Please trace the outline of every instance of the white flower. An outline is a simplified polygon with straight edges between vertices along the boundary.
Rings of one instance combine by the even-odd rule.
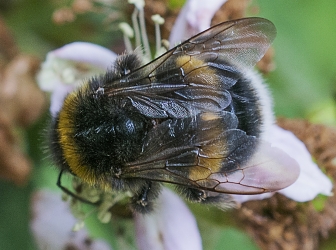
[[[57,250],[64,249],[102,250],[107,250],[111,249],[108,244],[100,240],[93,240],[88,237],[88,232],[84,229],[74,232],[73,229],[77,221],[71,213],[69,205],[70,204],[63,202],[59,193],[54,193],[50,191],[41,190],[34,194],[32,201],[32,217],[30,225],[32,231],[39,249]]]
[[[291,199],[299,202],[303,202],[312,200],[319,194],[327,195],[328,196],[332,195],[332,183],[313,161],[311,156],[304,144],[289,131],[283,129],[276,125],[273,125],[268,133],[269,138],[268,139],[272,146],[280,149],[297,161],[300,167],[300,174],[298,180],[288,187],[278,191],[280,193]],[[267,198],[273,195],[273,193],[266,193],[259,195],[232,195],[236,201],[241,203],[250,200],[257,200]]]
[[[65,96],[84,81],[93,76],[105,72],[112,64],[117,57],[115,53],[101,46],[84,42],[75,42],[70,44],[69,44],[48,53],[46,60],[41,66],[41,70],[37,78],[38,83],[41,89],[48,92],[51,92],[51,103],[50,110],[52,115],[55,116],[62,106]]]
[[[140,250],[191,250],[198,250],[202,249],[201,238],[197,227],[196,220],[184,202],[174,193],[165,187],[158,199],[154,212],[149,215],[136,214],[135,220],[137,241]]]
[[[298,179],[295,183],[288,187],[278,192],[292,199],[297,201],[302,202],[308,201],[313,199],[319,194],[329,195],[328,196],[332,195],[332,183],[314,162],[313,163],[312,157],[303,143],[291,132],[283,129],[278,126],[274,125],[270,131],[270,136],[273,136],[270,140],[274,146],[280,148],[299,163],[301,172]]]

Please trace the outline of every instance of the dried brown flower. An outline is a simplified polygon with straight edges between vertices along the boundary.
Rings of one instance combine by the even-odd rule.
[[[274,70],[275,70],[276,66],[274,60],[274,56],[275,52],[273,47],[270,47],[267,51],[263,57],[257,64],[257,68],[264,74],[266,74]]]
[[[35,83],[35,75],[39,66],[39,60],[30,56],[20,54],[9,31],[4,23],[0,21],[0,31],[1,35],[0,55],[2,55],[2,59],[0,67],[0,177],[12,181],[18,185],[24,184],[27,180],[30,170],[30,162],[28,158],[22,151],[21,147],[23,139],[22,136],[23,128],[31,124],[36,121],[46,107],[46,101],[44,95]]]
[[[154,24],[151,18],[152,16],[153,15],[158,14],[164,18],[165,19],[165,23],[161,26],[161,35],[163,39],[168,39],[171,30],[174,24],[176,18],[180,10],[178,9],[172,9],[168,7],[168,0],[145,0],[145,7],[144,7],[147,30],[148,36],[151,41],[152,44],[154,44],[155,38],[154,30],[155,32]]]
[[[85,13],[93,10],[93,5],[92,1],[88,0],[74,0],[72,4],[72,8],[74,12],[80,14]]]
[[[55,10],[53,14],[52,19],[55,23],[61,25],[59,24],[69,23],[74,21],[76,16],[71,8],[63,7],[65,8],[62,8]]]
[[[251,2],[251,0],[229,0],[223,4],[221,8],[217,11],[212,20],[211,26],[225,21],[243,18],[246,17],[246,13]]]
[[[18,54],[18,49],[13,38],[4,21],[0,16],[0,35],[1,39],[0,46],[1,56],[5,57],[3,58],[7,60],[8,60]]]

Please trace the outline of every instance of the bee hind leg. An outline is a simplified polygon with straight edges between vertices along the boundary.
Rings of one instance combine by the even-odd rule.
[[[230,208],[237,206],[232,197],[228,194],[213,192],[205,190],[194,188],[180,186],[176,186],[176,189],[180,194],[185,196],[187,200],[191,202],[205,204],[215,206],[223,210],[228,210],[226,209]]]
[[[135,212],[145,214],[150,212],[153,211],[154,207],[154,203],[155,199],[159,196],[161,190],[161,186],[159,183],[148,181],[140,188],[138,192],[136,192],[132,198],[131,203],[131,209]]]

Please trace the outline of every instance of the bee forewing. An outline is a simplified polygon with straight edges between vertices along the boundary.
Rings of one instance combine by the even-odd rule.
[[[209,178],[217,179],[222,182],[214,188],[219,192],[236,193],[236,194],[243,193],[245,194],[252,193],[250,194],[276,191],[287,187],[294,183],[297,179],[300,173],[300,169],[298,163],[292,158],[280,149],[273,147],[267,142],[261,141],[258,147],[258,149],[249,161],[242,168],[237,170],[232,173],[225,176],[214,176]]]
[[[276,35],[276,29],[273,23],[268,20],[261,18],[246,18],[244,19],[235,20],[219,24],[203,32],[188,40],[180,46],[176,47],[174,54],[181,52],[190,55],[194,55],[202,53],[211,52],[217,53],[222,57],[226,58],[228,62],[232,63],[236,66],[244,68],[251,68],[263,57]]]

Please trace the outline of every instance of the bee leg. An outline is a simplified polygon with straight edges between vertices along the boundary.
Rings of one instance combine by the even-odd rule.
[[[185,196],[188,201],[192,202],[206,204],[215,206],[223,210],[230,208],[235,207],[235,203],[231,196],[228,194],[212,192],[204,190],[199,189],[180,186],[175,187],[180,194]]]
[[[161,188],[160,184],[155,182],[147,181],[139,190],[139,191],[135,193],[132,199],[131,207],[133,211],[144,214],[147,213],[151,212],[154,208],[154,201],[158,196],[160,194],[160,190]]]
[[[234,200],[231,195],[222,193],[218,193],[214,192],[206,191],[206,199],[202,200],[202,203],[214,206],[222,210],[226,210],[230,208],[237,207],[237,203]]]
[[[200,203],[206,200],[206,192],[203,190],[192,188],[190,188],[182,186],[176,186],[176,189],[180,194],[185,196],[187,200],[188,200],[192,202]]]

